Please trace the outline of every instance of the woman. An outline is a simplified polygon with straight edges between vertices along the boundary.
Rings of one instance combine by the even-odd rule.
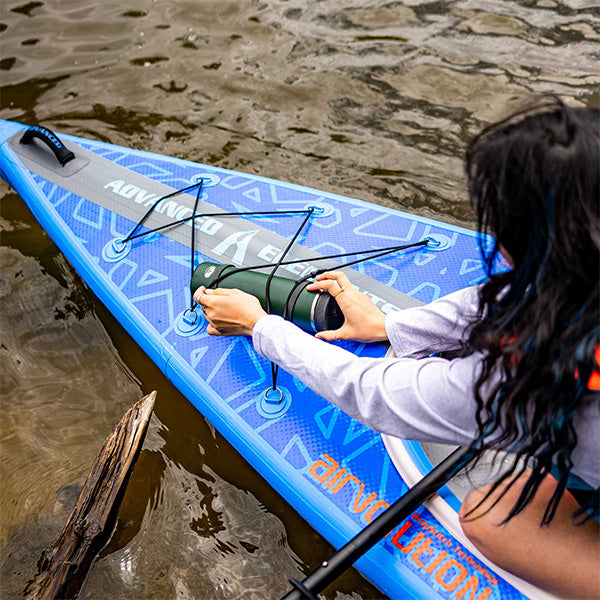
[[[201,304],[209,321],[208,332],[214,335],[252,335],[256,351],[281,366],[356,419],[381,432],[409,439],[512,451],[522,460],[495,482],[469,492],[459,516],[466,535],[496,564],[550,591],[566,597],[600,597],[600,530],[597,522],[600,479],[600,391],[599,379],[600,317],[599,272],[600,110],[568,108],[558,100],[546,100],[541,106],[518,113],[485,129],[470,145],[466,159],[469,194],[476,211],[480,231],[491,234],[496,242],[491,250],[481,244],[489,280],[479,287],[460,291],[430,304],[385,316],[366,298],[353,288],[343,272],[325,273],[309,289],[324,290],[335,296],[346,318],[340,330],[320,332],[314,338],[277,316],[266,315],[256,299],[238,290],[199,290],[195,298]],[[396,356],[382,359],[362,358],[324,342],[347,339],[367,342],[389,339]],[[492,272],[499,252],[513,268],[499,275]],[[449,361],[430,354],[459,349],[459,357]]]

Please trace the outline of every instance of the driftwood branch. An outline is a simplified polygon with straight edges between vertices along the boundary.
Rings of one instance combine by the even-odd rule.
[[[152,392],[134,405],[124,416],[106,440],[94,463],[75,506],[59,538],[43,552],[38,564],[38,574],[28,595],[28,600],[50,600],[77,597],[84,582],[95,556],[108,541],[114,529],[119,508],[131,472],[139,455],[155,403],[156,392]]]

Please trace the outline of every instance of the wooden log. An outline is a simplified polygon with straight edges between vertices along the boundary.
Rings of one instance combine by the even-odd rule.
[[[139,455],[155,403],[156,392],[152,392],[134,405],[124,416],[106,440],[94,463],[74,508],[61,534],[55,542],[43,552],[38,564],[38,575],[32,585],[27,600],[48,600],[77,598],[95,556],[109,540],[115,525],[119,507],[131,472]]]

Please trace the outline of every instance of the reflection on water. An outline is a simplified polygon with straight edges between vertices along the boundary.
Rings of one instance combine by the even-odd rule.
[[[324,2],[257,0],[151,0],[90,2],[4,0],[0,5],[0,116],[62,131],[292,181],[472,227],[472,216],[464,193],[461,158],[466,141],[481,127],[537,93],[557,92],[578,105],[598,104],[600,15],[596,0],[501,0]],[[1,596],[18,597],[35,570],[37,555],[59,532],[101,442],[128,407],[146,391],[159,389],[156,416],[121,510],[117,532],[91,573],[86,598],[277,598],[287,590],[286,577],[299,577],[330,552],[330,547],[305,524],[170,385],[88,291],[15,194],[2,185],[0,262],[1,455],[0,538],[3,550],[0,572]],[[380,594],[352,573],[336,587],[352,597],[373,598]]]

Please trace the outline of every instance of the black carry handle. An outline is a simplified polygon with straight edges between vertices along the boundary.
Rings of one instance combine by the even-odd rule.
[[[291,581],[295,589],[287,594],[282,600],[301,600],[312,599],[328,585],[332,582],[372,547],[398,525],[461,469],[473,459],[477,452],[468,448],[459,447],[417,483],[405,494],[401,497],[389,508],[361,531],[350,541],[316,569],[301,582]]]
[[[30,143],[33,138],[37,138],[44,142],[48,146],[62,166],[64,166],[70,161],[75,158],[75,154],[66,148],[66,147],[52,131],[44,127],[38,126],[32,126],[24,133],[20,140],[20,143],[25,144]]]

